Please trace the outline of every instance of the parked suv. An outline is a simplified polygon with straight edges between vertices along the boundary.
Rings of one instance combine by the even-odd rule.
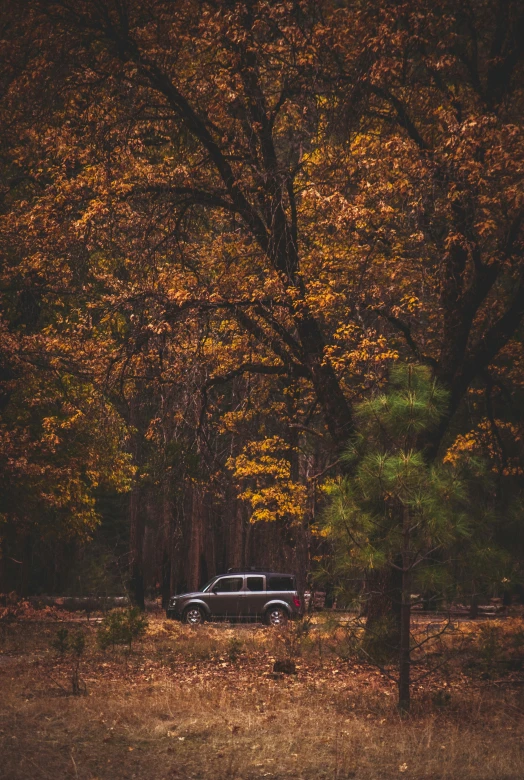
[[[225,619],[263,620],[269,625],[277,626],[285,624],[289,618],[298,618],[301,614],[301,603],[296,587],[295,575],[258,570],[242,570],[230,569],[227,574],[214,576],[200,591],[174,596],[170,600],[166,613],[168,618],[180,619],[189,624],[196,625],[208,620]]]

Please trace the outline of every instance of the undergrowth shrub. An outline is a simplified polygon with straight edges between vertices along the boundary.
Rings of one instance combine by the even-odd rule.
[[[133,641],[144,636],[148,627],[148,621],[146,616],[142,613],[138,607],[131,607],[131,608],[120,610],[113,610],[104,617],[101,625],[97,633],[97,639],[99,647],[104,650],[110,646],[114,648],[117,645],[127,645],[131,651]]]
[[[50,643],[51,647],[57,651],[61,657],[66,653],[69,645],[69,630],[61,626],[58,630],[55,636]]]
[[[60,627],[55,636],[50,642],[51,646],[56,650],[62,660],[64,659],[67,653],[71,654],[73,661],[71,669],[71,690],[74,696],[87,693],[87,687],[80,675],[80,664],[86,648],[86,638],[84,632],[80,629],[71,634],[66,628]]]
[[[187,660],[199,662],[215,659],[219,652],[219,647],[216,642],[203,640],[200,644],[196,642],[188,645],[184,648],[182,654]]]
[[[295,659],[299,658],[304,654],[309,654],[316,641],[311,635],[312,622],[310,618],[306,617],[303,620],[289,623],[279,631],[273,632],[273,652],[276,657],[280,659]]]
[[[470,668],[479,670],[486,678],[512,671],[520,671],[524,665],[524,629],[517,627],[508,621],[508,623],[488,622],[480,626],[476,650],[470,663]]]
[[[228,658],[231,663],[236,664],[244,652],[244,642],[236,637],[231,637],[229,640],[227,650]]]

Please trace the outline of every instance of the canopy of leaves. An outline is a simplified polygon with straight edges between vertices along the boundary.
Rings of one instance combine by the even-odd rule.
[[[29,503],[20,502],[8,476],[5,516],[32,525],[40,498],[65,525],[89,531],[94,524],[93,488],[104,482],[124,488],[145,483],[163,484],[172,499],[196,480],[227,506],[232,493],[246,500],[254,519],[291,521],[314,511],[316,486],[339,462],[341,447],[370,414],[381,418],[379,394],[365,413],[358,403],[384,386],[392,363],[415,360],[429,367],[450,396],[444,412],[436,395],[429,406],[412,411],[407,439],[424,431],[428,458],[455,464],[481,453],[499,482],[493,492],[506,503],[521,490],[524,296],[522,175],[524,159],[523,106],[524,11],[518,0],[476,0],[463,7],[454,2],[323,1],[233,2],[110,0],[29,0],[3,6],[0,19],[5,55],[1,77],[0,208],[2,380],[1,457]],[[267,461],[275,436],[284,443]],[[390,463],[388,474],[401,473],[401,463]]]

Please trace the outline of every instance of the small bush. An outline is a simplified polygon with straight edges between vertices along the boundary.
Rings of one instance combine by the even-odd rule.
[[[69,647],[73,655],[74,655],[78,658],[83,655],[85,649],[86,641],[85,636],[83,632],[79,630],[72,635],[69,640]]]
[[[57,632],[56,637],[51,641],[51,645],[63,659],[69,650],[74,659],[71,672],[71,688],[73,695],[85,694],[87,690],[85,683],[80,676],[80,663],[86,647],[86,638],[81,629],[72,634],[65,628],[61,627]]]
[[[58,629],[55,637],[51,640],[50,644],[60,655],[64,655],[68,651],[79,658],[84,653],[86,642],[85,635],[81,629],[72,634],[69,633],[68,629],[62,627]]]
[[[51,640],[51,646],[61,655],[65,654],[69,646],[69,633],[68,629],[62,627],[58,629],[57,633],[53,640]]]
[[[478,633],[478,639],[468,666],[471,671],[480,671],[486,679],[513,671],[520,671],[524,666],[524,631],[512,621],[502,623],[498,622],[488,622],[480,626]]]
[[[240,639],[236,637],[232,637],[229,641],[227,650],[228,654],[229,661],[234,664],[237,663],[240,657],[244,651],[244,643]]]
[[[146,632],[148,625],[147,617],[140,611],[138,607],[134,607],[122,610],[114,610],[108,613],[103,619],[102,624],[97,633],[97,638],[98,644],[101,649],[105,649],[112,645],[113,649],[117,645],[126,645],[131,649],[133,640],[141,638]]]
[[[439,689],[432,694],[432,700],[434,707],[441,709],[447,707],[451,704],[451,693],[447,690],[443,689]]]
[[[219,643],[199,634],[196,641],[191,641],[184,646],[180,648],[182,656],[194,662],[208,661],[208,660],[219,657]]]
[[[503,653],[503,647],[500,627],[496,624],[486,623],[480,627],[479,636],[479,643],[478,647],[481,664],[486,674],[492,674],[500,664]]]
[[[398,628],[395,619],[391,617],[385,617],[373,622],[372,629],[366,621],[365,631],[362,636],[361,645],[361,651],[364,657],[372,663],[381,664],[396,661],[398,657],[400,637],[398,633]]]

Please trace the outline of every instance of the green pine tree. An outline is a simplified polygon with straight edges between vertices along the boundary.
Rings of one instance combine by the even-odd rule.
[[[353,463],[352,474],[341,479],[330,489],[330,501],[324,519],[324,532],[334,543],[338,573],[350,577],[367,576],[371,573],[395,574],[398,580],[399,640],[396,644],[399,654],[399,707],[405,711],[409,710],[411,656],[410,627],[412,596],[429,573],[435,586],[436,571],[446,572],[440,565],[447,551],[459,540],[469,536],[470,530],[464,509],[467,497],[466,484],[460,473],[449,465],[429,464],[418,446],[424,434],[438,423],[446,408],[448,394],[432,378],[428,368],[419,364],[393,368],[388,392],[377,395],[359,405],[357,410],[358,434],[345,455]],[[377,635],[367,637],[368,648],[377,648]]]

